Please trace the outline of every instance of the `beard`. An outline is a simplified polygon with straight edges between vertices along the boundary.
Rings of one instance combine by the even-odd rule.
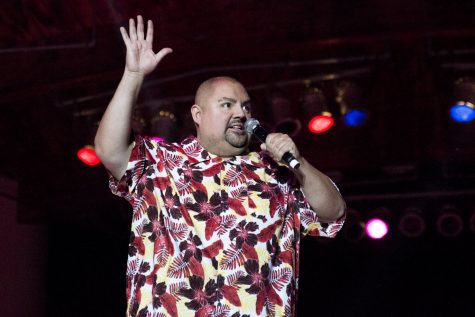
[[[234,147],[238,148],[242,148],[247,147],[249,139],[249,136],[247,132],[242,133],[244,134],[239,134],[234,132],[229,129],[228,129],[225,134],[225,139],[228,143]]]

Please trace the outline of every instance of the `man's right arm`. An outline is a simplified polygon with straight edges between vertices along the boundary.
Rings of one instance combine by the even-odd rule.
[[[116,91],[104,114],[95,137],[95,150],[104,165],[116,179],[120,179],[126,170],[132,147],[129,143],[129,139],[131,128],[132,109],[136,101],[145,76],[154,70],[163,57],[172,51],[170,48],[164,48],[155,54],[152,49],[153,35],[153,25],[151,21],[148,21],[146,36],[142,16],[137,16],[137,29],[133,19],[129,19],[129,35],[122,26],[120,30],[125,44],[127,48],[125,71]]]
[[[116,179],[120,179],[125,172],[132,147],[129,143],[129,139],[131,128],[132,109],[137,99],[143,79],[138,75],[125,71],[117,89],[104,114],[101,121],[95,137],[95,150],[104,165]]]

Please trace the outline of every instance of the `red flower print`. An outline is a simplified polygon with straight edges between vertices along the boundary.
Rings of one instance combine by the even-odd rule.
[[[203,290],[204,282],[203,277],[197,276],[190,276],[189,279],[190,288],[184,288],[180,289],[179,293],[181,296],[191,300],[185,304],[188,308],[197,311],[203,307],[207,307],[214,304],[218,299],[218,291],[216,281],[212,279],[208,281],[206,285]]]
[[[191,204],[191,202],[187,203],[187,208],[198,213],[194,217],[200,221],[205,221],[216,215],[220,214],[222,210],[221,205],[221,200],[218,193],[214,193],[211,197],[209,201],[208,201],[206,193],[201,191],[193,192],[193,196],[196,202]]]
[[[152,290],[153,304],[154,308],[163,306],[168,313],[173,317],[177,317],[178,313],[176,304],[176,300],[171,294],[166,292],[166,284],[163,282],[155,285]]]
[[[242,220],[237,227],[231,230],[229,236],[231,240],[236,239],[236,244],[238,248],[241,248],[244,242],[251,246],[255,246],[257,242],[257,237],[255,233],[251,233],[258,229],[258,225],[254,222],[247,222],[244,220]]]
[[[229,302],[235,306],[241,306],[241,302],[237,291],[241,288],[236,283],[237,277],[233,277],[232,275],[228,277],[228,282],[226,285],[224,282],[224,277],[220,275],[218,275],[217,281],[218,287],[221,293]]]
[[[259,180],[257,183],[249,186],[249,190],[256,191],[260,193],[257,195],[263,199],[268,199],[269,203],[270,217],[273,218],[276,211],[282,213],[284,202],[284,195],[279,195],[279,188],[277,184],[272,184],[263,182]]]
[[[168,169],[172,169],[176,167],[182,166],[183,162],[183,156],[172,152],[166,151],[164,151],[164,157],[163,155],[164,162]]]
[[[244,265],[247,275],[242,276],[238,278],[237,283],[242,284],[249,285],[246,291],[251,294],[257,294],[256,305],[256,313],[259,314],[261,313],[265,303],[266,297],[266,288],[267,280],[269,273],[269,268],[268,264],[264,264],[261,268],[259,273],[258,261],[253,260],[247,260]]]
[[[242,184],[246,182],[246,178],[240,166],[236,166],[236,168],[234,169],[229,169],[226,173],[223,180],[223,183],[227,186],[237,187],[240,184]]]
[[[235,211],[238,215],[245,216],[247,215],[247,212],[242,203],[241,197],[234,198],[229,196],[226,191],[222,190],[221,193],[222,200],[226,203],[225,208],[227,209],[228,207]]]
[[[197,235],[193,236],[190,231],[190,235],[189,237],[186,241],[182,241],[179,246],[180,250],[180,251],[184,252],[184,261],[188,261],[192,256],[201,263],[202,257],[202,252],[200,248],[197,247],[202,245],[202,243],[200,239]]]
[[[169,212],[174,219],[180,219],[182,216],[180,209],[180,203],[178,195],[174,195],[171,187],[168,187],[165,192],[163,199],[165,207]]]

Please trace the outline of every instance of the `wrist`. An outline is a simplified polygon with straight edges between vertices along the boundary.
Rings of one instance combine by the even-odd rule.
[[[142,80],[145,78],[145,74],[141,72],[131,71],[126,68],[124,71],[123,77],[128,78],[126,79],[138,80]]]

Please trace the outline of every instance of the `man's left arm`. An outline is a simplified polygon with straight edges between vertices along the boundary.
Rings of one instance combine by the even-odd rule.
[[[285,152],[289,152],[293,154],[296,159],[300,161],[300,167],[293,170],[301,185],[303,191],[310,205],[322,222],[331,222],[341,218],[344,214],[346,209],[346,205],[340,193],[336,187],[328,177],[313,166],[301,155],[292,139],[287,135],[279,133],[272,133],[267,136],[265,144],[262,144],[261,148],[267,151],[274,160],[280,161]]]
[[[335,186],[328,177],[313,166],[303,157],[299,155],[298,159],[301,164],[297,170],[293,170],[297,177],[302,187],[302,189],[311,207],[315,211],[322,222],[329,222],[334,221],[342,217],[345,213],[346,205],[341,195]]]

